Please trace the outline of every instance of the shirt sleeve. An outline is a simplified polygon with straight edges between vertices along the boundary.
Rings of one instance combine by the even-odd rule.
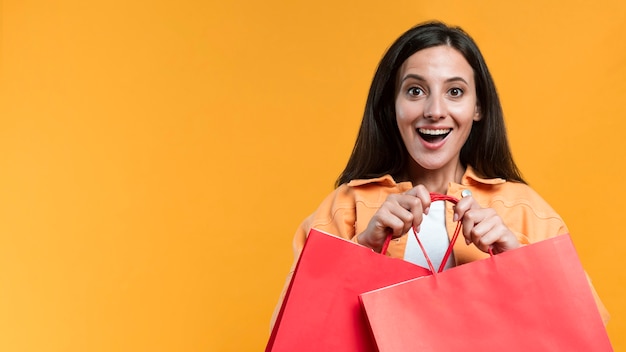
[[[293,241],[294,259],[297,260],[303,247],[309,232],[313,228],[317,229],[348,240],[352,239],[355,235],[356,207],[352,188],[346,185],[342,185],[325,198],[316,211],[303,221],[296,231]]]
[[[270,326],[272,329],[282,304],[283,300],[292,278],[298,261],[310,229],[315,228],[333,235],[347,239],[352,239],[355,234],[354,226],[356,214],[354,196],[350,186],[342,185],[325,198],[316,211],[305,219],[297,229],[292,243],[294,255],[294,259],[290,270],[287,276],[278,302],[271,319]]]

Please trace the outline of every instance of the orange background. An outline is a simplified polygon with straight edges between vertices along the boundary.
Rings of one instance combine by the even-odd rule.
[[[559,211],[568,224],[584,265],[613,317],[607,329],[616,350],[626,350],[625,270],[624,202],[626,105],[626,4],[620,0],[594,2],[533,0],[511,3],[500,1],[277,1],[150,1],[4,0],[1,5],[0,198],[0,351],[262,351],[268,336],[268,323],[292,259],[290,244],[294,230],[332,188],[333,182],[347,161],[360,121],[367,90],[377,62],[394,39],[412,25],[434,17],[463,27],[477,39],[497,82],[505,110],[514,155],[531,185]]]

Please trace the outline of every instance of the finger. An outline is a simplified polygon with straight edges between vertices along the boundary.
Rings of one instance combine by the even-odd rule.
[[[473,243],[477,243],[477,238],[484,234],[488,229],[488,223],[483,226],[483,232],[476,232],[474,228],[486,219],[488,212],[484,211],[487,210],[467,203],[463,203],[461,209],[454,211],[459,211],[454,215],[459,214],[462,223],[463,235],[465,238],[467,244]],[[467,206],[471,209],[465,210]]]
[[[381,230],[379,238],[383,240],[391,233],[393,239],[401,236],[405,233],[404,229],[406,223],[399,218],[395,216],[391,216],[384,219],[382,219],[380,228]]]
[[[481,209],[481,207],[471,195],[460,199],[456,205],[455,204],[454,209],[453,222],[463,218],[468,211],[472,209]]]
[[[416,197],[407,197],[410,199],[399,199],[398,203],[390,203],[387,208],[388,212],[388,216],[386,219],[393,231],[394,238],[402,236],[405,233],[418,221],[418,224],[421,223],[421,219],[422,215],[421,210],[421,204],[419,204],[419,199],[416,203]]]
[[[484,222],[488,222],[491,227],[479,240],[480,246],[477,247],[484,251],[488,251],[490,247],[495,254],[514,249],[520,247],[521,245],[518,239],[501,220],[498,216],[488,219]]]
[[[487,252],[492,246],[504,233],[503,228],[499,226],[500,224],[498,217],[490,217],[488,209],[482,209],[480,210],[472,211],[472,213],[481,212],[480,216],[483,220],[475,224],[473,228],[470,231],[470,241],[478,248],[482,251]],[[479,216],[477,216],[472,219],[475,219]]]
[[[408,221],[404,224],[407,226],[406,231],[412,226],[418,233],[425,213],[424,208],[423,201],[419,198],[413,195],[409,195],[403,194],[398,199],[398,204],[407,211],[410,215],[410,219],[403,217],[403,220]]]
[[[476,223],[470,231],[470,242],[474,244],[477,248],[484,252],[488,252],[491,248],[495,254],[520,247],[519,240],[508,228],[494,210],[490,208],[483,208],[485,209],[472,210],[465,216],[473,221],[482,217],[482,220]]]
[[[410,211],[406,209],[407,205],[402,205],[403,201],[397,196],[388,198],[387,200],[375,214],[372,219],[375,223],[376,240],[383,240],[388,234],[392,234],[393,237],[398,237],[405,233],[411,225],[413,221],[413,215]]]
[[[415,187],[406,192],[405,193],[405,194],[413,196],[417,198],[421,201],[422,208],[422,212],[427,215],[431,204],[431,199],[430,194],[426,187],[422,185],[419,185]]]
[[[396,236],[401,231],[397,230],[403,226],[403,222],[396,217],[391,215],[386,209],[379,209],[379,210],[370,221],[366,230],[359,235],[359,243],[363,244],[379,252],[388,235]]]

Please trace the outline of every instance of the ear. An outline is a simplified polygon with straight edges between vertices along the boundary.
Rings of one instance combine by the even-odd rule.
[[[479,106],[477,104],[475,107],[475,112],[473,118],[474,121],[480,121],[482,118],[481,110]]]

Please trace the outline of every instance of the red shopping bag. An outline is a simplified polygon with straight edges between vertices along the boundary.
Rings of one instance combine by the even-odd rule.
[[[374,252],[370,249],[340,238],[312,229],[309,234],[298,262],[265,352],[292,351],[306,352],[333,351],[356,351],[360,352],[377,351],[360,304],[358,294],[420,276],[430,274],[428,270],[400,259],[391,258]]]
[[[360,299],[370,324],[377,346],[381,352],[424,351],[599,351],[613,351],[592,294],[588,281],[569,235],[562,235],[511,251],[453,268],[439,274],[420,278],[362,294]]]

